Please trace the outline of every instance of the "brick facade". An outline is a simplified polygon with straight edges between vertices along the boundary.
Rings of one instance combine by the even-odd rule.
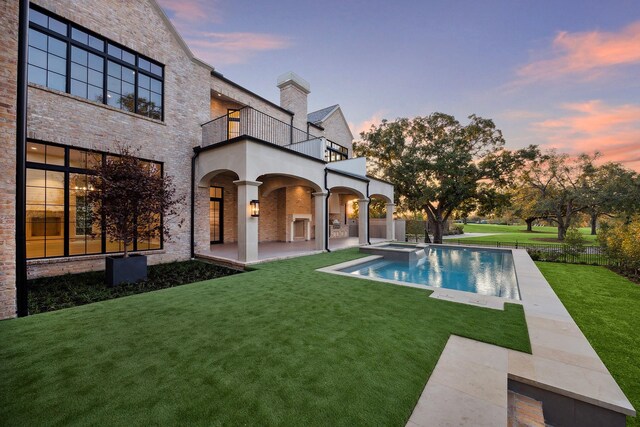
[[[280,86],[280,102],[281,106],[293,112],[294,113],[293,122],[294,126],[299,129],[306,130],[307,120],[307,96],[309,92],[303,89],[296,84],[291,82],[288,82]]]
[[[191,168],[193,149],[203,143],[203,123],[227,113],[227,109],[249,106],[256,110],[254,117],[269,121],[269,115],[286,125],[268,134],[272,144],[290,140],[290,132],[287,126],[293,118],[295,127],[307,129],[307,90],[296,85],[281,85],[281,108],[222,77],[193,56],[154,0],[127,2],[120,0],[85,1],[65,0],[33,0],[32,3],[164,65],[164,121],[155,120],[34,84],[28,86],[27,137],[34,140],[105,152],[115,152],[120,145],[129,145],[146,159],[163,163],[165,174],[173,177],[177,192],[185,201],[179,216],[184,220],[181,229],[172,221],[171,240],[165,241],[163,250],[146,251],[150,264],[189,259],[191,253],[190,212]],[[0,0],[3,11],[0,20],[3,30],[0,40],[0,142],[2,149],[0,187],[0,319],[16,316],[15,269],[15,168],[18,1]],[[311,239],[315,231],[315,200],[310,193],[320,191],[323,166],[286,173],[279,166],[281,151],[274,151],[264,155],[274,169],[242,178],[264,182],[257,192],[261,205],[258,234],[258,241],[285,241],[290,233],[291,215],[296,214],[311,215]],[[216,171],[227,171],[214,176],[213,170],[204,171],[213,178],[197,182],[195,189],[195,253],[206,253],[210,250],[209,199],[209,184],[224,187],[224,243],[232,243],[238,240],[238,191],[233,181],[239,178],[233,171],[240,159],[229,157]],[[27,261],[29,278],[104,269],[104,254],[32,260]],[[346,146],[346,133],[339,126],[347,124],[343,119],[334,126],[329,122],[327,129],[335,141]],[[300,168],[299,164],[290,162],[287,166]],[[312,127],[312,133],[320,133]]]
[[[0,26],[2,30],[0,36],[0,148],[4,154],[0,159],[0,228],[0,319],[8,318],[16,316],[15,259],[15,226],[16,164],[15,160],[16,146],[17,61],[18,51],[18,0],[1,0],[0,5],[2,12],[0,16]]]
[[[33,2],[55,13],[153,59],[165,64],[164,92],[165,122],[148,118],[46,88],[30,85],[28,111],[28,138],[108,152],[113,151],[117,145],[123,143],[138,149],[140,157],[163,162],[165,173],[173,177],[179,195],[190,200],[190,159],[193,147],[200,144],[201,133],[199,125],[209,119],[210,94],[208,90],[209,70],[191,60],[152,3],[146,0],[130,4],[125,8],[119,0],[80,3],[70,0],[38,0]],[[186,202],[181,213],[185,226],[171,230],[172,241],[165,241],[164,250],[153,253],[149,258],[150,264],[190,258],[189,206]],[[99,256],[68,258],[54,262],[29,261],[29,276],[62,274],[68,272],[103,269]]]
[[[353,153],[353,138],[347,122],[340,108],[339,108],[330,115],[321,124],[324,129],[324,136],[329,139],[349,149],[349,157],[351,157]]]

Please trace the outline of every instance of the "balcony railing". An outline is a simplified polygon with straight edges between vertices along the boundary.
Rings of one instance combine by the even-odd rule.
[[[316,158],[329,161],[343,160],[348,158],[348,152],[347,148],[326,139],[295,127],[290,124],[249,107],[244,107],[236,111],[232,111],[225,115],[214,119],[202,125],[203,138],[202,143],[203,147],[223,142],[241,136],[248,136]]]

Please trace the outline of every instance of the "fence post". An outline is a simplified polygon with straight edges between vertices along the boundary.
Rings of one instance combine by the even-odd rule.
[[[515,244],[515,248],[518,249],[518,241],[516,240]]]

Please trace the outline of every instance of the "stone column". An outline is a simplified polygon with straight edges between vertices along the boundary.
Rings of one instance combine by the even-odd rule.
[[[393,203],[386,203],[386,240],[395,240],[395,230],[394,221],[393,217],[395,204]]]
[[[263,183],[255,181],[238,180],[233,182],[237,187],[237,199],[238,207],[237,211],[238,219],[237,224],[238,256],[238,260],[242,262],[250,262],[258,260],[258,222],[259,218],[251,216],[250,209],[250,204],[251,200],[258,200],[258,186]]]
[[[358,224],[358,228],[359,244],[364,245],[368,244],[368,231],[369,209],[369,199],[359,199],[358,202],[359,213]]]
[[[314,198],[315,210],[314,214],[315,218],[315,250],[325,250],[326,228],[328,225],[328,220],[325,215],[326,211],[327,197],[328,193],[324,192],[316,192],[312,194]]]

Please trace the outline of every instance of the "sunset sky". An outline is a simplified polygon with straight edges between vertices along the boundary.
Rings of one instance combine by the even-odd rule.
[[[461,122],[471,113],[494,119],[505,135],[508,149],[537,144],[572,153],[602,151],[605,160],[614,160],[640,171],[640,0],[485,1],[449,0],[411,1],[273,1],[159,0],[165,10],[196,55],[230,79],[278,103],[277,76],[292,70],[310,82],[309,111],[340,103],[355,134],[384,118],[410,117],[440,111],[455,115]]]

